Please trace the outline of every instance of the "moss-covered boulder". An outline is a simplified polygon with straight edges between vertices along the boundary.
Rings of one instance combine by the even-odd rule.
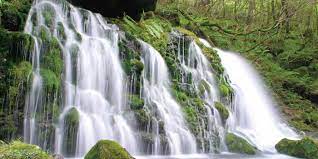
[[[225,106],[221,103],[219,102],[215,102],[214,107],[215,105],[215,107],[218,111],[219,112],[223,123],[225,123],[229,116],[229,112]]]
[[[230,152],[238,153],[247,154],[251,155],[256,154],[257,149],[250,144],[244,139],[232,133],[227,133],[226,136],[226,144]]]
[[[101,140],[87,153],[84,159],[133,159],[133,157],[122,147],[117,143],[113,141],[107,140]]]
[[[64,119],[64,123],[65,127],[64,132],[63,147],[64,153],[66,157],[70,157],[75,155],[76,149],[77,134],[79,125],[79,113],[77,109],[75,108],[71,108],[68,112]]]
[[[0,147],[0,158],[3,159],[53,159],[53,157],[44,151],[39,148],[38,146],[26,144],[22,142],[18,141],[15,141],[9,144],[1,144]]]
[[[297,140],[282,139],[279,143],[277,143],[275,147],[279,153],[287,154],[288,155],[302,158],[313,159],[318,159],[318,143],[316,142],[312,139],[306,137],[306,138],[297,141]]]

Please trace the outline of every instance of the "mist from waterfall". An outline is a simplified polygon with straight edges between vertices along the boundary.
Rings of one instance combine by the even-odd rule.
[[[181,107],[173,98],[170,92],[170,82],[168,68],[164,60],[161,56],[159,52],[154,49],[153,47],[146,43],[141,41],[142,53],[143,62],[145,66],[143,73],[143,94],[145,101],[145,106],[151,111],[153,116],[156,116],[156,123],[162,121],[164,125],[164,129],[168,142],[171,155],[192,154],[197,152],[197,147],[195,139],[187,127],[183,117]],[[153,134],[156,135],[155,140],[155,146],[153,152],[154,156],[160,154],[160,147],[159,130],[155,128]],[[160,127],[157,124],[156,128]]]

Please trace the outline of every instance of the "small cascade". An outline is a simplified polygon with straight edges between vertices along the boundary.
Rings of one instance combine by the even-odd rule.
[[[163,58],[161,57],[160,53],[156,51],[153,47],[148,44],[141,42],[142,48],[142,55],[145,68],[143,72],[143,96],[145,100],[145,105],[151,112],[155,119],[156,130],[154,128],[152,133],[155,135],[155,140],[153,154],[160,154],[160,140],[158,127],[158,123],[161,122],[164,124],[164,130],[168,143],[170,153],[168,154],[175,155],[196,153],[196,142],[194,137],[188,129],[184,120],[182,112],[180,106],[173,98],[170,92],[170,82],[169,78],[168,69]]]
[[[185,40],[185,38],[179,35],[175,35],[180,38],[178,38],[178,44],[177,55],[180,65],[182,72],[182,77],[181,82],[185,85],[189,85],[194,88],[190,88],[191,92],[195,92],[204,103],[204,110],[202,115],[198,117],[200,121],[198,126],[199,130],[198,136],[196,137],[200,144],[199,146],[201,150],[201,152],[205,153],[209,152],[210,153],[227,150],[224,142],[225,130],[218,110],[214,107],[215,103],[220,101],[219,90],[218,92],[217,84],[214,73],[211,67],[211,64],[208,59],[204,55],[202,50],[194,40]],[[187,46],[186,43],[190,43]]]
[[[222,63],[231,81],[231,84],[235,91],[235,95],[231,110],[232,112],[228,121],[228,130],[234,132],[244,137],[257,146],[257,148],[263,151],[275,152],[275,144],[283,138],[297,138],[296,133],[290,129],[287,125],[283,123],[278,114],[274,108],[275,103],[273,101],[270,95],[264,86],[265,85],[258,74],[248,62],[237,54],[216,49],[222,61]]]
[[[33,56],[34,78],[31,91],[28,98],[25,122],[25,138],[27,142],[39,145],[45,148],[45,145],[55,145],[52,151],[67,156],[73,156],[82,157],[99,139],[107,139],[116,140],[132,154],[137,153],[138,149],[134,133],[125,115],[129,112],[126,102],[126,81],[119,57],[118,38],[118,30],[117,26],[109,24],[99,15],[83,9],[79,9],[62,0],[36,0],[33,5],[25,28],[25,32],[32,35],[35,40],[35,50]],[[51,77],[57,77],[54,89],[49,89],[43,86],[50,84],[51,78],[45,81],[41,79]],[[56,125],[51,134],[45,133],[49,128],[41,128],[44,124],[49,125]],[[60,71],[55,71],[56,63],[57,59],[63,61]],[[60,111],[59,117],[54,121],[52,112]],[[48,65],[46,56],[51,55],[49,58],[54,65]],[[54,140],[48,143],[47,139]],[[43,117],[49,119],[43,121]],[[58,57],[51,57],[56,54]],[[54,111],[48,111],[54,108]],[[46,99],[54,99],[51,101]],[[52,43],[55,44],[53,48]]]

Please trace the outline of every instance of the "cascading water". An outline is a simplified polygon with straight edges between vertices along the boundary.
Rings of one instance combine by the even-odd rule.
[[[176,101],[173,98],[170,92],[170,82],[169,78],[168,69],[163,58],[161,57],[160,53],[156,51],[153,47],[148,44],[144,42],[140,42],[142,46],[143,61],[145,66],[143,73],[143,82],[144,80],[143,89],[143,94],[145,101],[145,105],[152,113],[155,117],[157,114],[157,123],[162,120],[164,124],[164,129],[168,142],[170,150],[170,154],[175,155],[196,153],[196,142],[194,137],[188,129],[184,120],[182,112],[180,107]],[[155,136],[156,134],[153,154],[159,154],[160,148],[160,143],[158,131],[157,129],[153,129]]]
[[[279,117],[273,106],[275,105],[268,92],[264,87],[264,84],[257,73],[247,61],[235,53],[228,52],[218,49],[216,49],[220,57],[231,82],[231,84],[235,91],[235,95],[232,107],[231,109],[232,113],[227,123],[229,131],[236,133],[244,137],[257,146],[258,150],[264,151],[275,152],[275,144],[283,138],[297,138],[296,133],[291,130]]]
[[[187,81],[191,77],[191,81],[195,88],[195,91],[199,94],[205,103],[205,107],[208,118],[207,124],[202,119],[202,123],[201,127],[207,127],[207,129],[201,129],[202,133],[201,140],[206,139],[208,143],[201,141],[202,152],[211,152],[215,151],[219,149],[224,150],[226,149],[224,142],[224,129],[219,112],[214,107],[215,102],[220,100],[218,89],[215,86],[217,85],[214,79],[214,75],[212,69],[211,71],[210,63],[204,55],[201,48],[197,45],[195,41],[191,42],[187,53],[184,52],[185,49],[180,48],[180,43],[184,43],[180,37],[179,41],[178,58],[181,63],[181,66],[185,73],[183,77],[183,81]],[[220,145],[215,147],[217,141],[220,141]],[[206,150],[205,144],[209,145]],[[201,88],[204,87],[204,89]]]
[[[32,89],[29,96],[28,107],[26,111],[25,126],[25,137],[27,142],[40,145],[47,141],[34,140],[41,132],[36,133],[35,131],[40,123],[35,120],[41,115],[39,111],[41,107],[45,107],[41,98],[42,82],[40,72],[41,57],[46,54],[43,39],[40,38],[40,31],[43,27],[52,37],[57,39],[63,53],[64,67],[63,75],[62,102],[63,107],[55,134],[55,152],[64,154],[63,144],[66,139],[65,134],[65,118],[72,109],[79,114],[78,131],[72,134],[77,138],[75,154],[69,154],[81,157],[100,139],[109,139],[116,140],[132,154],[137,153],[137,143],[132,129],[125,118],[124,113],[127,113],[125,94],[125,75],[122,69],[119,57],[118,40],[118,27],[108,24],[100,15],[76,8],[64,1],[52,0],[36,0],[33,5],[25,28],[25,32],[32,35],[35,40],[35,49],[33,57],[34,77]],[[46,16],[48,9],[52,15],[50,24]],[[61,37],[61,27],[63,28],[64,36]]]

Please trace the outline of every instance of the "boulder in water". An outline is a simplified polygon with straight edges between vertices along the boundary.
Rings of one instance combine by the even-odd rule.
[[[104,0],[106,1],[98,0],[67,0],[69,1],[73,4],[87,9],[92,11],[95,12],[101,13],[103,16],[108,17],[114,17],[114,18],[123,16],[124,15],[128,15],[135,19],[139,19],[140,18],[140,14],[145,11],[154,11],[156,7],[157,0],[133,0],[135,1],[127,0]]]
[[[256,154],[257,149],[250,144],[244,139],[232,133],[227,133],[226,136],[226,144],[230,152],[238,153],[247,154],[251,155]]]
[[[134,159],[123,147],[116,142],[115,141],[105,140],[101,140],[87,153],[84,159]]]
[[[301,140],[296,140],[282,139],[275,147],[279,153],[282,153],[288,155],[302,158],[313,159],[318,159],[318,143],[314,141],[314,140],[307,137]]]

